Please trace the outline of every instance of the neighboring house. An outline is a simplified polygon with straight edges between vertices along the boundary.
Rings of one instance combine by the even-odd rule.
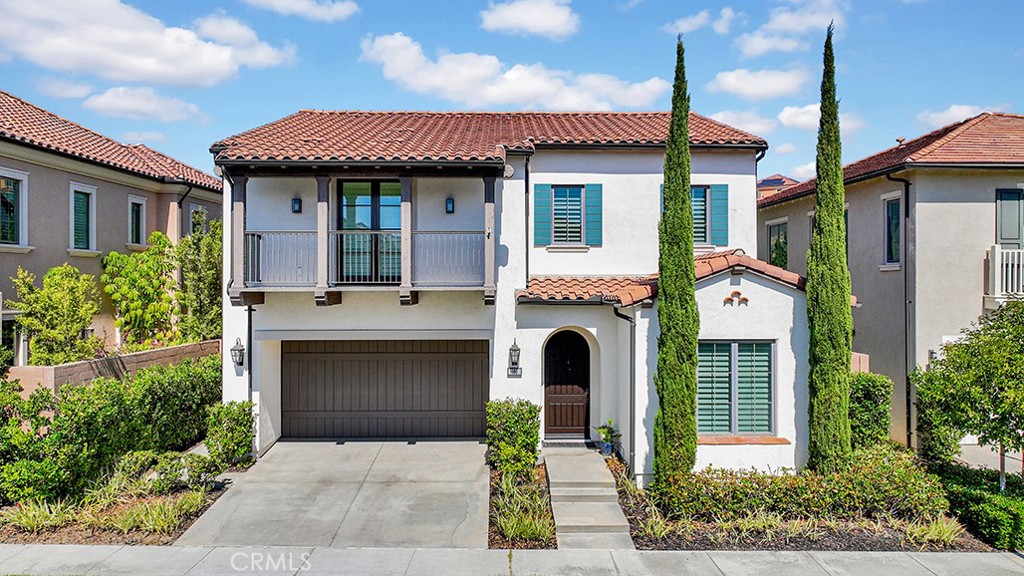
[[[17,299],[11,280],[19,266],[35,274],[39,283],[48,269],[66,262],[98,278],[102,271],[102,257],[112,251],[145,250],[148,235],[156,230],[166,233],[173,241],[190,232],[191,212],[206,211],[211,219],[221,217],[221,181],[143,145],[124,145],[0,90],[0,290],[7,302]],[[109,300],[104,296],[102,311],[93,324],[94,333],[113,345],[116,333]],[[11,346],[14,311],[4,309],[3,314],[4,344]]]
[[[854,349],[869,354],[872,370],[889,376],[895,383],[890,431],[892,439],[913,444],[912,390],[907,384],[907,370],[926,365],[943,343],[958,337],[960,331],[1013,295],[1024,296],[1024,115],[985,113],[889,148],[845,167],[848,232],[848,255],[853,291],[861,303],[854,311]],[[815,181],[811,180],[759,201],[760,257],[804,275],[814,208]]]
[[[757,182],[757,196],[759,200],[784,190],[799,183],[798,181],[781,174],[775,174],[762,179]]]
[[[225,353],[224,400],[254,399],[258,406],[257,446],[261,454],[282,437],[322,438],[483,436],[486,400],[522,397],[543,406],[542,438],[547,441],[594,438],[594,427],[613,419],[623,434],[622,450],[641,476],[651,472],[652,429],[657,403],[652,377],[656,366],[658,235],[668,113],[455,113],[303,111],[216,143],[210,148],[231,192],[225,199],[225,276],[230,304],[224,307],[225,348],[242,347],[248,352],[239,366]],[[690,118],[699,305],[701,317],[698,465],[773,468],[801,466],[806,457],[807,327],[801,277],[743,254],[756,254],[756,160],[768,145],[760,138],[693,113]]]

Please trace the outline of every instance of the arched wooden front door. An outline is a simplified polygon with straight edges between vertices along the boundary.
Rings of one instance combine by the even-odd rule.
[[[548,340],[544,350],[545,384],[545,428],[546,436],[586,437],[589,417],[590,363],[590,351],[588,343],[582,335],[569,329],[557,333]]]

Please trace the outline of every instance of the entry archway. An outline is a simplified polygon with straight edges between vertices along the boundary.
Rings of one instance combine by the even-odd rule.
[[[544,350],[545,422],[545,437],[587,438],[588,434],[591,369],[590,346],[583,335],[573,330],[563,330],[552,335],[545,344]]]

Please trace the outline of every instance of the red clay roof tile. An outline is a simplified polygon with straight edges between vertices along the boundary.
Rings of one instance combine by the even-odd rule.
[[[670,114],[662,112],[582,112],[560,113],[520,112],[405,112],[304,110],[281,119],[214,143],[211,148],[217,162],[246,161],[368,162],[458,162],[503,163],[506,150],[530,150],[538,146],[607,145],[664,145],[667,136]],[[764,139],[691,112],[690,119],[690,136],[692,145],[768,147]]]
[[[156,179],[181,179],[191,184],[219,193],[223,188],[220,179],[214,177],[143,145],[126,145],[104,136],[25,101],[4,91],[0,91],[0,138],[59,153],[126,172]]]

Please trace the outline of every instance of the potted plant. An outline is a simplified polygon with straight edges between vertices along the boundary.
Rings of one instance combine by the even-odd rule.
[[[612,454],[616,443],[621,436],[621,433],[615,428],[613,419],[609,419],[607,424],[595,428],[595,429],[601,437],[601,451],[602,455],[608,456]]]

